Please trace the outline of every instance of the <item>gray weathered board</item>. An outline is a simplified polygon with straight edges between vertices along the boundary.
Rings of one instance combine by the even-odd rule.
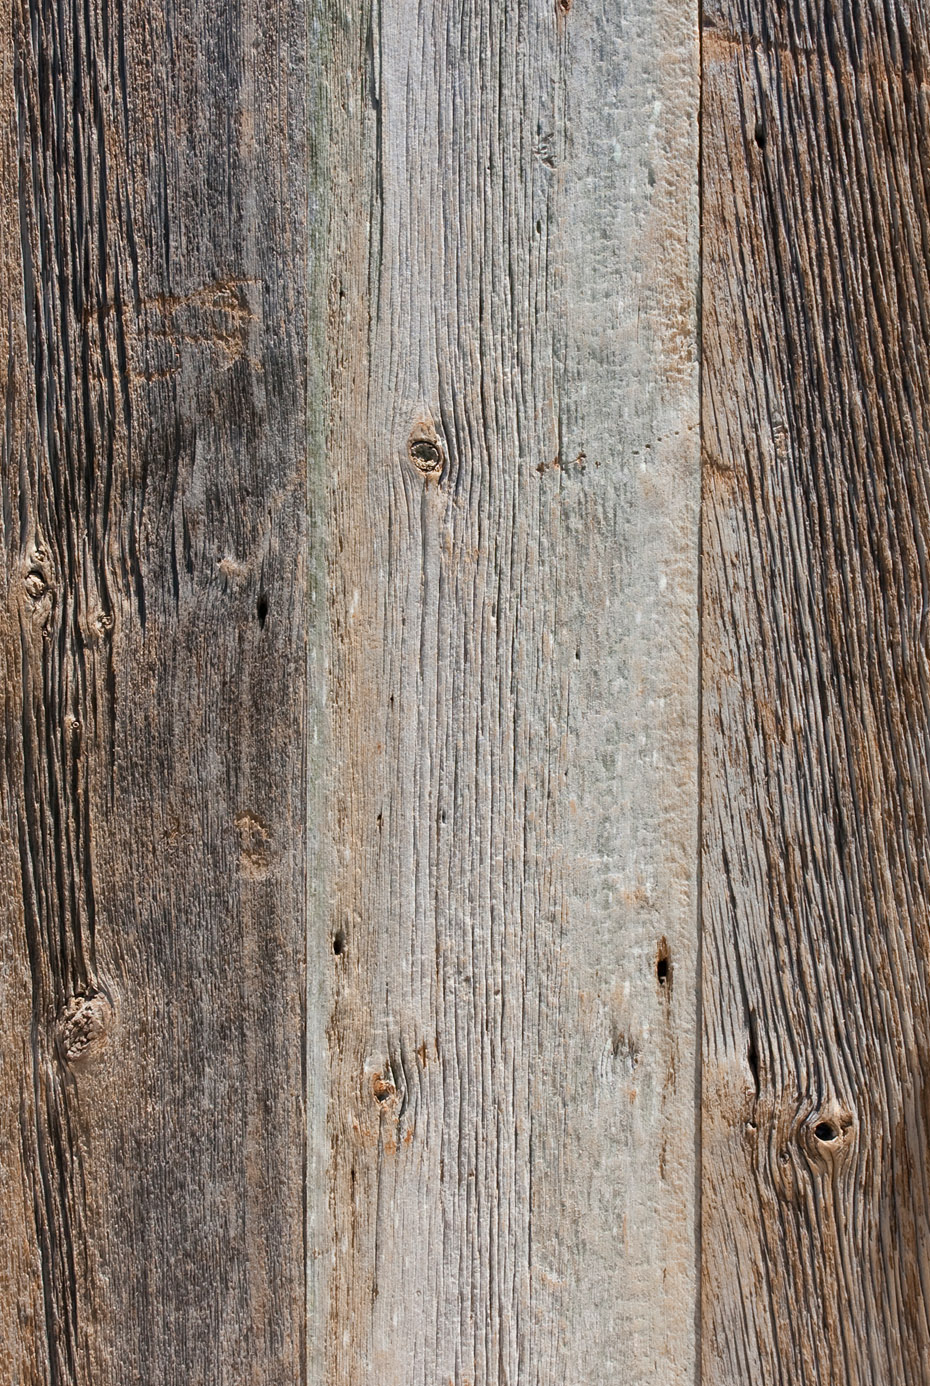
[[[829,1386],[927,1386],[930,1381],[930,770],[930,500],[930,17],[921,0],[712,0],[648,0],[278,0],[0,0],[0,657],[3,677],[0,806],[0,1386]],[[699,282],[702,286],[704,511],[700,522]]]
[[[349,1386],[693,1382],[696,1346],[697,568],[699,457],[696,334],[698,77],[696,11],[678,0],[501,3],[382,3],[327,7],[313,33],[315,203],[311,465],[312,910],[309,1074],[317,1108],[310,1122],[311,1380]]]

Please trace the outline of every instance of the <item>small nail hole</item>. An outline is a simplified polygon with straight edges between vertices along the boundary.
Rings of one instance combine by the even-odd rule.
[[[332,947],[334,955],[341,956],[344,954],[346,947],[346,935],[343,929],[338,929],[335,934],[332,941]]]
[[[671,986],[671,965],[669,948],[666,939],[662,938],[659,943],[656,956],[655,970],[658,983],[663,988]]]

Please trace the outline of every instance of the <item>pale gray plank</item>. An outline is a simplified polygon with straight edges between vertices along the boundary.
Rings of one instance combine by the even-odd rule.
[[[331,985],[329,1181],[312,1201],[320,1305],[330,1304],[326,1355],[316,1379],[336,1383],[691,1383],[695,1377],[697,646],[698,421],[695,310],[697,235],[697,44],[695,11],[683,3],[451,5],[443,1],[419,10],[393,3],[344,10],[326,31],[330,102],[321,117],[333,184],[332,214],[319,252],[330,266],[327,342],[319,351],[316,393],[323,402],[313,483],[331,558],[316,602],[317,736],[330,772],[316,794],[314,862],[327,878],[311,928],[311,968],[328,969],[315,998],[321,1032]]]

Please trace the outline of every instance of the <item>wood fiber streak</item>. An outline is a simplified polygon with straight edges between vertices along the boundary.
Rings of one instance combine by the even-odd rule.
[[[3,680],[0,851],[0,1244],[0,1376],[18,1386],[290,1385],[304,1379],[303,1105],[302,1045],[305,950],[305,476],[306,16],[295,0],[269,7],[250,0],[3,0],[0,52],[0,346],[4,418],[0,441],[0,652]]]
[[[704,10],[703,222],[704,488],[703,567],[704,916],[703,1309],[704,1379],[711,1386],[910,1386],[930,1382],[930,996],[930,672],[930,172],[930,13],[920,0],[824,0],[790,4],[713,1]]]
[[[313,1279],[331,1322],[315,1371],[328,1386],[483,1386],[694,1382],[695,1348],[698,391],[696,366],[697,16],[676,0],[557,5],[551,0],[441,0],[420,7],[385,1],[320,12],[319,82],[329,90],[317,135],[331,167],[329,222],[319,250],[329,272],[326,339],[318,343],[314,523],[331,558],[315,598],[313,665],[330,692],[313,705],[327,788],[315,790],[313,857],[326,874],[309,940],[317,1006],[331,1000],[328,1206],[311,1190]]]

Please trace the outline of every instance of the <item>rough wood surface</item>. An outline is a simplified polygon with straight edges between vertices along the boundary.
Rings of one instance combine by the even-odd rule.
[[[316,577],[314,665],[331,691],[315,703],[313,743],[327,779],[314,793],[314,860],[328,872],[310,935],[315,1008],[329,1006],[331,1161],[324,1195],[310,1181],[313,1290],[332,1318],[314,1370],[332,1386],[502,1386],[506,1383],[693,1383],[695,1367],[695,1107],[697,766],[696,14],[677,0],[435,3],[418,7],[385,0],[322,11],[314,33],[326,99],[316,139],[330,170],[331,211],[318,253],[329,269],[326,333],[311,394],[323,402],[314,472],[315,520],[330,562]]]
[[[930,1105],[928,1101],[930,928],[928,614],[930,610],[930,178],[930,14],[921,0],[828,0],[790,5],[712,0],[704,10],[703,316],[705,467],[703,564],[705,1032],[703,1127],[704,1379],[710,1386],[899,1386],[930,1382]]]
[[[18,1386],[292,1385],[302,1379],[304,1352],[304,1149],[305,783],[302,718],[306,642],[305,505],[306,14],[299,3],[5,0],[0,11],[0,328],[4,421],[0,442],[0,633],[3,675],[0,858],[0,1378]]]

